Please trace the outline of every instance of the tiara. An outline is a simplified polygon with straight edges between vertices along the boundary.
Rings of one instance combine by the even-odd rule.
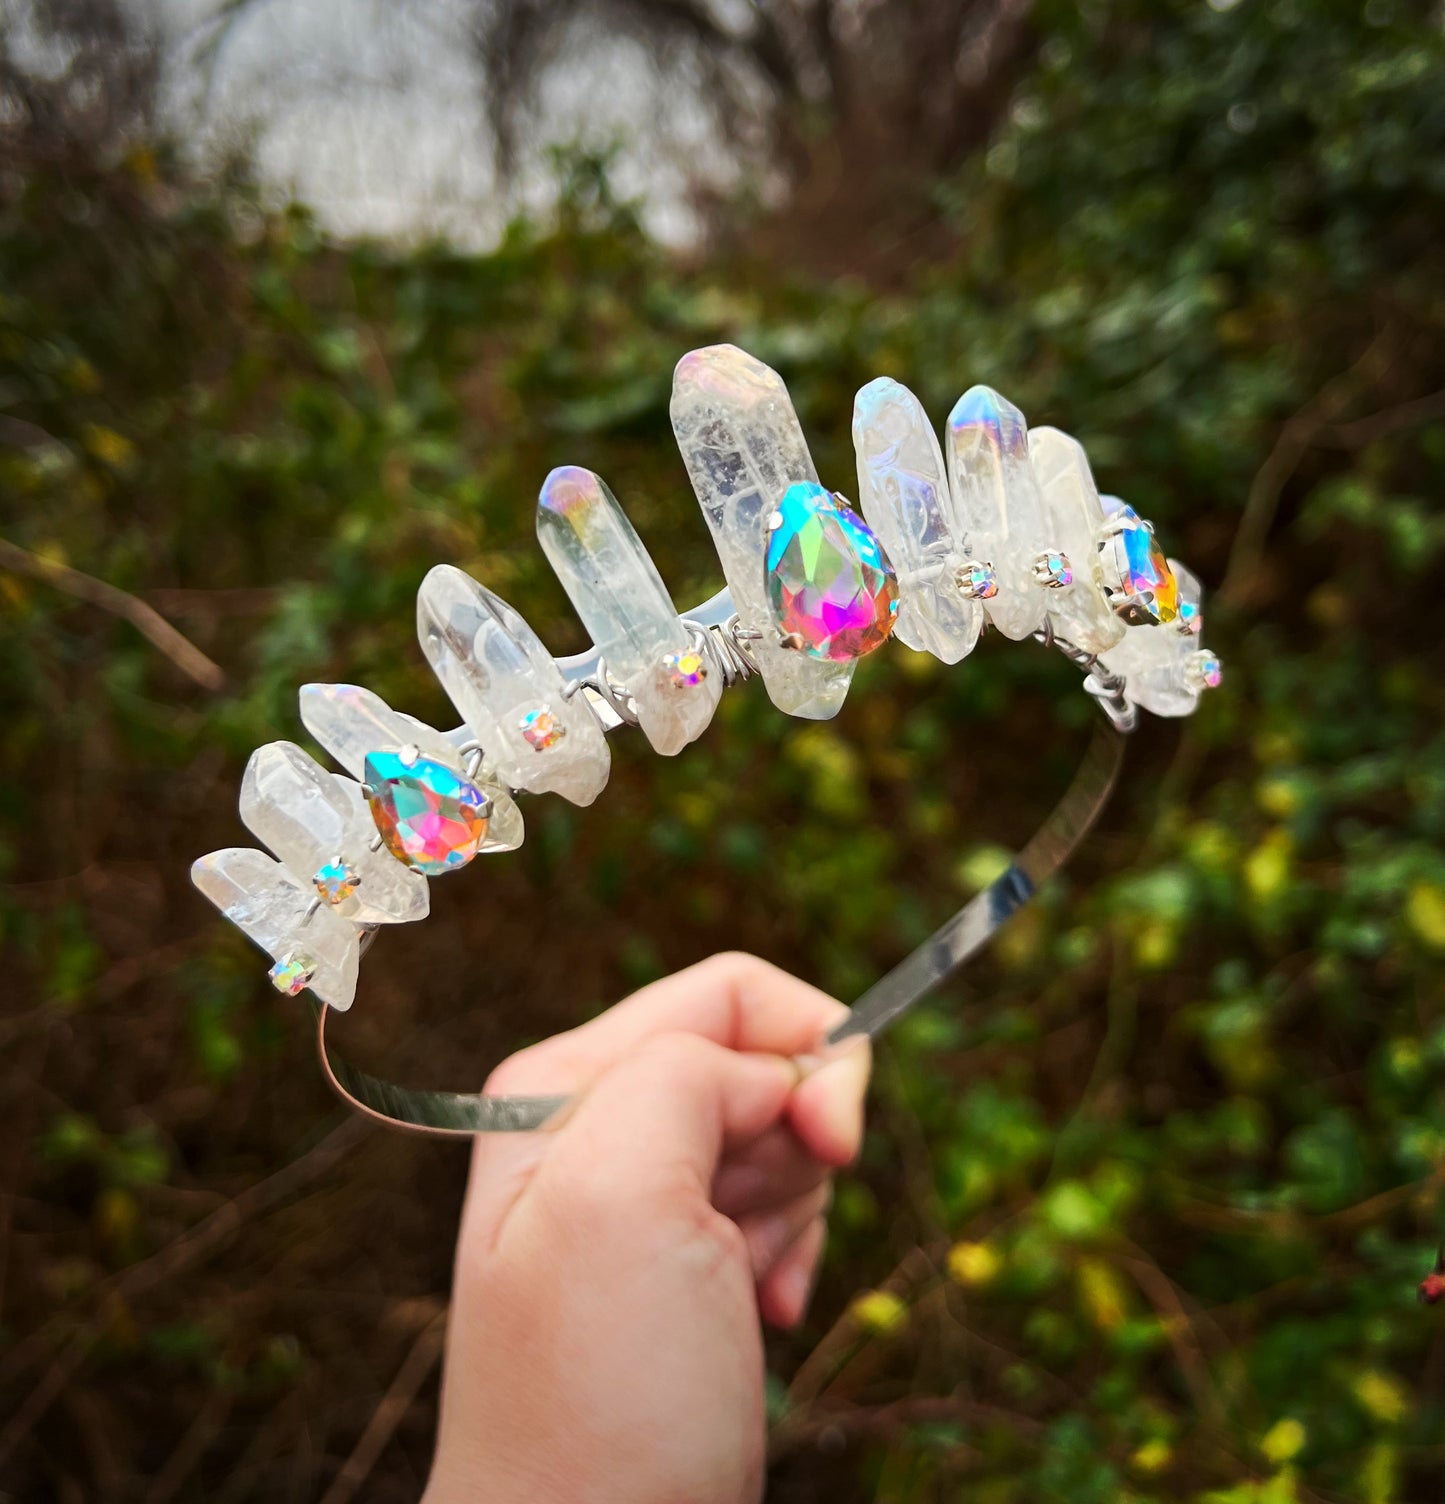
[[[539,541],[595,646],[556,660],[518,612],[485,586],[448,564],[432,568],[417,593],[420,648],[464,723],[445,733],[396,710],[363,686],[307,684],[300,691],[301,723],[346,772],[331,773],[293,742],[274,741],[252,754],[241,783],[240,819],[267,851],[232,847],[198,858],[191,871],[197,888],[272,959],[270,982],[285,994],[312,994],[320,1062],[331,1085],[355,1107],[392,1124],[447,1134],[539,1128],[566,1099],[414,1090],[357,1071],[327,1044],[327,1016],[352,1006],[361,958],[382,927],[426,918],[430,880],[521,845],[525,826],[515,795],[552,793],[585,807],[601,794],[609,774],[608,732],[636,726],[659,754],[675,755],[705,732],[724,690],[756,675],[777,708],[800,718],[829,719],[842,707],[857,660],[892,638],[953,665],[972,652],[986,626],[1009,640],[1038,639],[1074,661],[1103,716],[1070,788],[1007,870],[865,994],[819,1049],[881,1031],[969,958],[1077,847],[1106,803],[1139,712],[1187,716],[1222,675],[1218,658],[1200,646],[1201,588],[1196,576],[1164,554],[1151,525],[1120,499],[1098,494],[1081,444],[1056,428],[1028,429],[1020,411],[988,386],[972,386],[949,413],[942,447],[920,401],[895,379],[877,378],[858,391],[852,421],[860,512],[820,483],[796,414],[779,374],[738,348],[724,344],[687,353],[674,371],[671,424],[722,565],[726,587],[695,609],[680,614],[628,517],[598,474],[572,466],[550,472],[536,508]]]

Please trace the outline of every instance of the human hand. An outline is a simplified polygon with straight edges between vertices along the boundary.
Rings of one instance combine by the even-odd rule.
[[[858,1152],[870,1056],[860,1039],[803,1079],[792,1057],[811,1051],[847,1010],[823,994],[756,957],[732,954],[719,956],[649,987],[581,1028],[523,1051],[494,1072],[487,1090],[501,1094],[577,1092],[559,1127],[536,1134],[478,1138],[458,1245],[437,1455],[424,1504],[752,1504],[762,1495],[765,1445],[761,1319],[786,1327],[802,1319],[824,1240],[830,1169],[849,1163]]]

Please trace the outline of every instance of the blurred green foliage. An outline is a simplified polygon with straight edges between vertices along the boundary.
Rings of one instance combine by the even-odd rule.
[[[1215,590],[1205,616],[1229,678],[1189,724],[1146,727],[1104,832],[963,980],[898,1030],[879,1057],[875,1114],[861,1174],[842,1185],[816,1325],[773,1351],[777,1499],[1113,1504],[1438,1501],[1445,1472],[1445,1326],[1413,1297],[1445,1226],[1445,704],[1436,602],[1445,538],[1445,39],[1430,7],[1377,0],[1245,0],[1240,4],[1039,4],[1042,50],[1001,134],[936,192],[947,244],[880,289],[752,261],[741,251],[685,265],[646,244],[596,159],[568,157],[555,221],[516,225],[488,256],[328,246],[304,212],[262,212],[240,179],[198,190],[149,147],[109,164],[38,160],[8,169],[0,212],[0,504],[9,541],[151,601],[226,669],[224,693],[200,691],[125,623],[24,572],[0,573],[0,957],[9,980],[0,1030],[23,1139],[2,1332],[26,1358],[0,1374],[23,1395],[42,1356],[91,1315],[111,1275],[181,1234],[193,1197],[250,1183],[296,1151],[295,1122],[323,1118],[294,1007],[265,993],[258,957],[187,892],[188,858],[241,838],[230,805],[249,749],[299,732],[293,690],[305,679],[355,679],[426,719],[449,720],[411,638],[411,596],[429,565],[450,559],[508,595],[560,653],[582,645],[532,537],[531,499],[554,463],[595,467],[624,501],[681,604],[710,594],[717,577],[665,420],[671,365],[689,347],[730,339],[783,370],[828,483],[851,489],[851,393],[879,372],[908,381],[936,414],[978,380],[1084,440],[1104,488],[1124,491]],[[363,1041],[435,1062],[497,1055],[725,943],[762,951],[848,998],[980,886],[1056,795],[1093,714],[1068,668],[1039,651],[989,642],[955,672],[897,648],[868,661],[838,723],[783,723],[757,687],[729,696],[709,737],[670,764],[619,742],[613,788],[593,811],[531,804],[524,851],[456,882],[426,933],[377,948],[361,1000]],[[374,1391],[338,1368],[337,1341],[260,1298],[239,1318],[201,1277],[170,1307],[158,1295],[110,1333],[90,1382],[149,1433],[134,1466],[164,1462],[208,1385],[257,1417],[310,1370],[351,1399],[332,1428],[360,1430]],[[455,1188],[417,1206],[428,1259],[403,1268],[372,1232],[358,1252],[384,1288],[443,1279]],[[238,1422],[204,1465],[249,1496],[274,1496]],[[41,1419],[16,1492],[44,1497],[66,1416]],[[183,1368],[192,1397],[151,1414],[134,1385]],[[378,1184],[411,1188],[390,1159],[356,1196],[363,1225]]]

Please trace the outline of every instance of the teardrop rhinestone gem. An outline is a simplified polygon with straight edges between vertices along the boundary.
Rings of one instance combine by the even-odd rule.
[[[1111,496],[1099,498],[1113,525],[1100,543],[1100,557],[1104,572],[1104,584],[1114,610],[1132,622],[1160,625],[1175,621],[1179,613],[1178,583],[1152,528],[1128,505]]]
[[[388,851],[402,863],[430,877],[463,867],[475,856],[487,831],[489,804],[487,796],[467,779],[440,763],[420,756],[407,764],[397,752],[373,752],[365,758],[365,775],[368,802],[374,821]]]
[[[771,520],[766,559],[766,585],[774,622],[786,640],[814,658],[847,662],[881,647],[893,630],[898,604],[897,576],[873,532],[859,516],[816,482],[796,482],[786,489]]]

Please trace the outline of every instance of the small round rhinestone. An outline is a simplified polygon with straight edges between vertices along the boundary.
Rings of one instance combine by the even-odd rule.
[[[342,858],[327,863],[318,869],[313,878],[313,885],[320,899],[333,906],[343,902],[352,895],[360,884],[360,878],[353,868]]]
[[[991,564],[979,560],[964,564],[957,570],[955,578],[961,590],[974,600],[987,600],[997,596],[999,587],[996,574]]]
[[[559,743],[566,734],[566,729],[550,708],[543,706],[527,712],[520,721],[520,727],[523,737],[536,752],[543,752]]]
[[[662,660],[663,667],[673,685],[680,689],[697,686],[707,678],[707,664],[702,655],[693,649],[667,653]]]
[[[314,969],[313,965],[304,958],[294,955],[288,955],[275,962],[268,972],[269,979],[277,991],[289,996],[296,996],[310,983]]]

